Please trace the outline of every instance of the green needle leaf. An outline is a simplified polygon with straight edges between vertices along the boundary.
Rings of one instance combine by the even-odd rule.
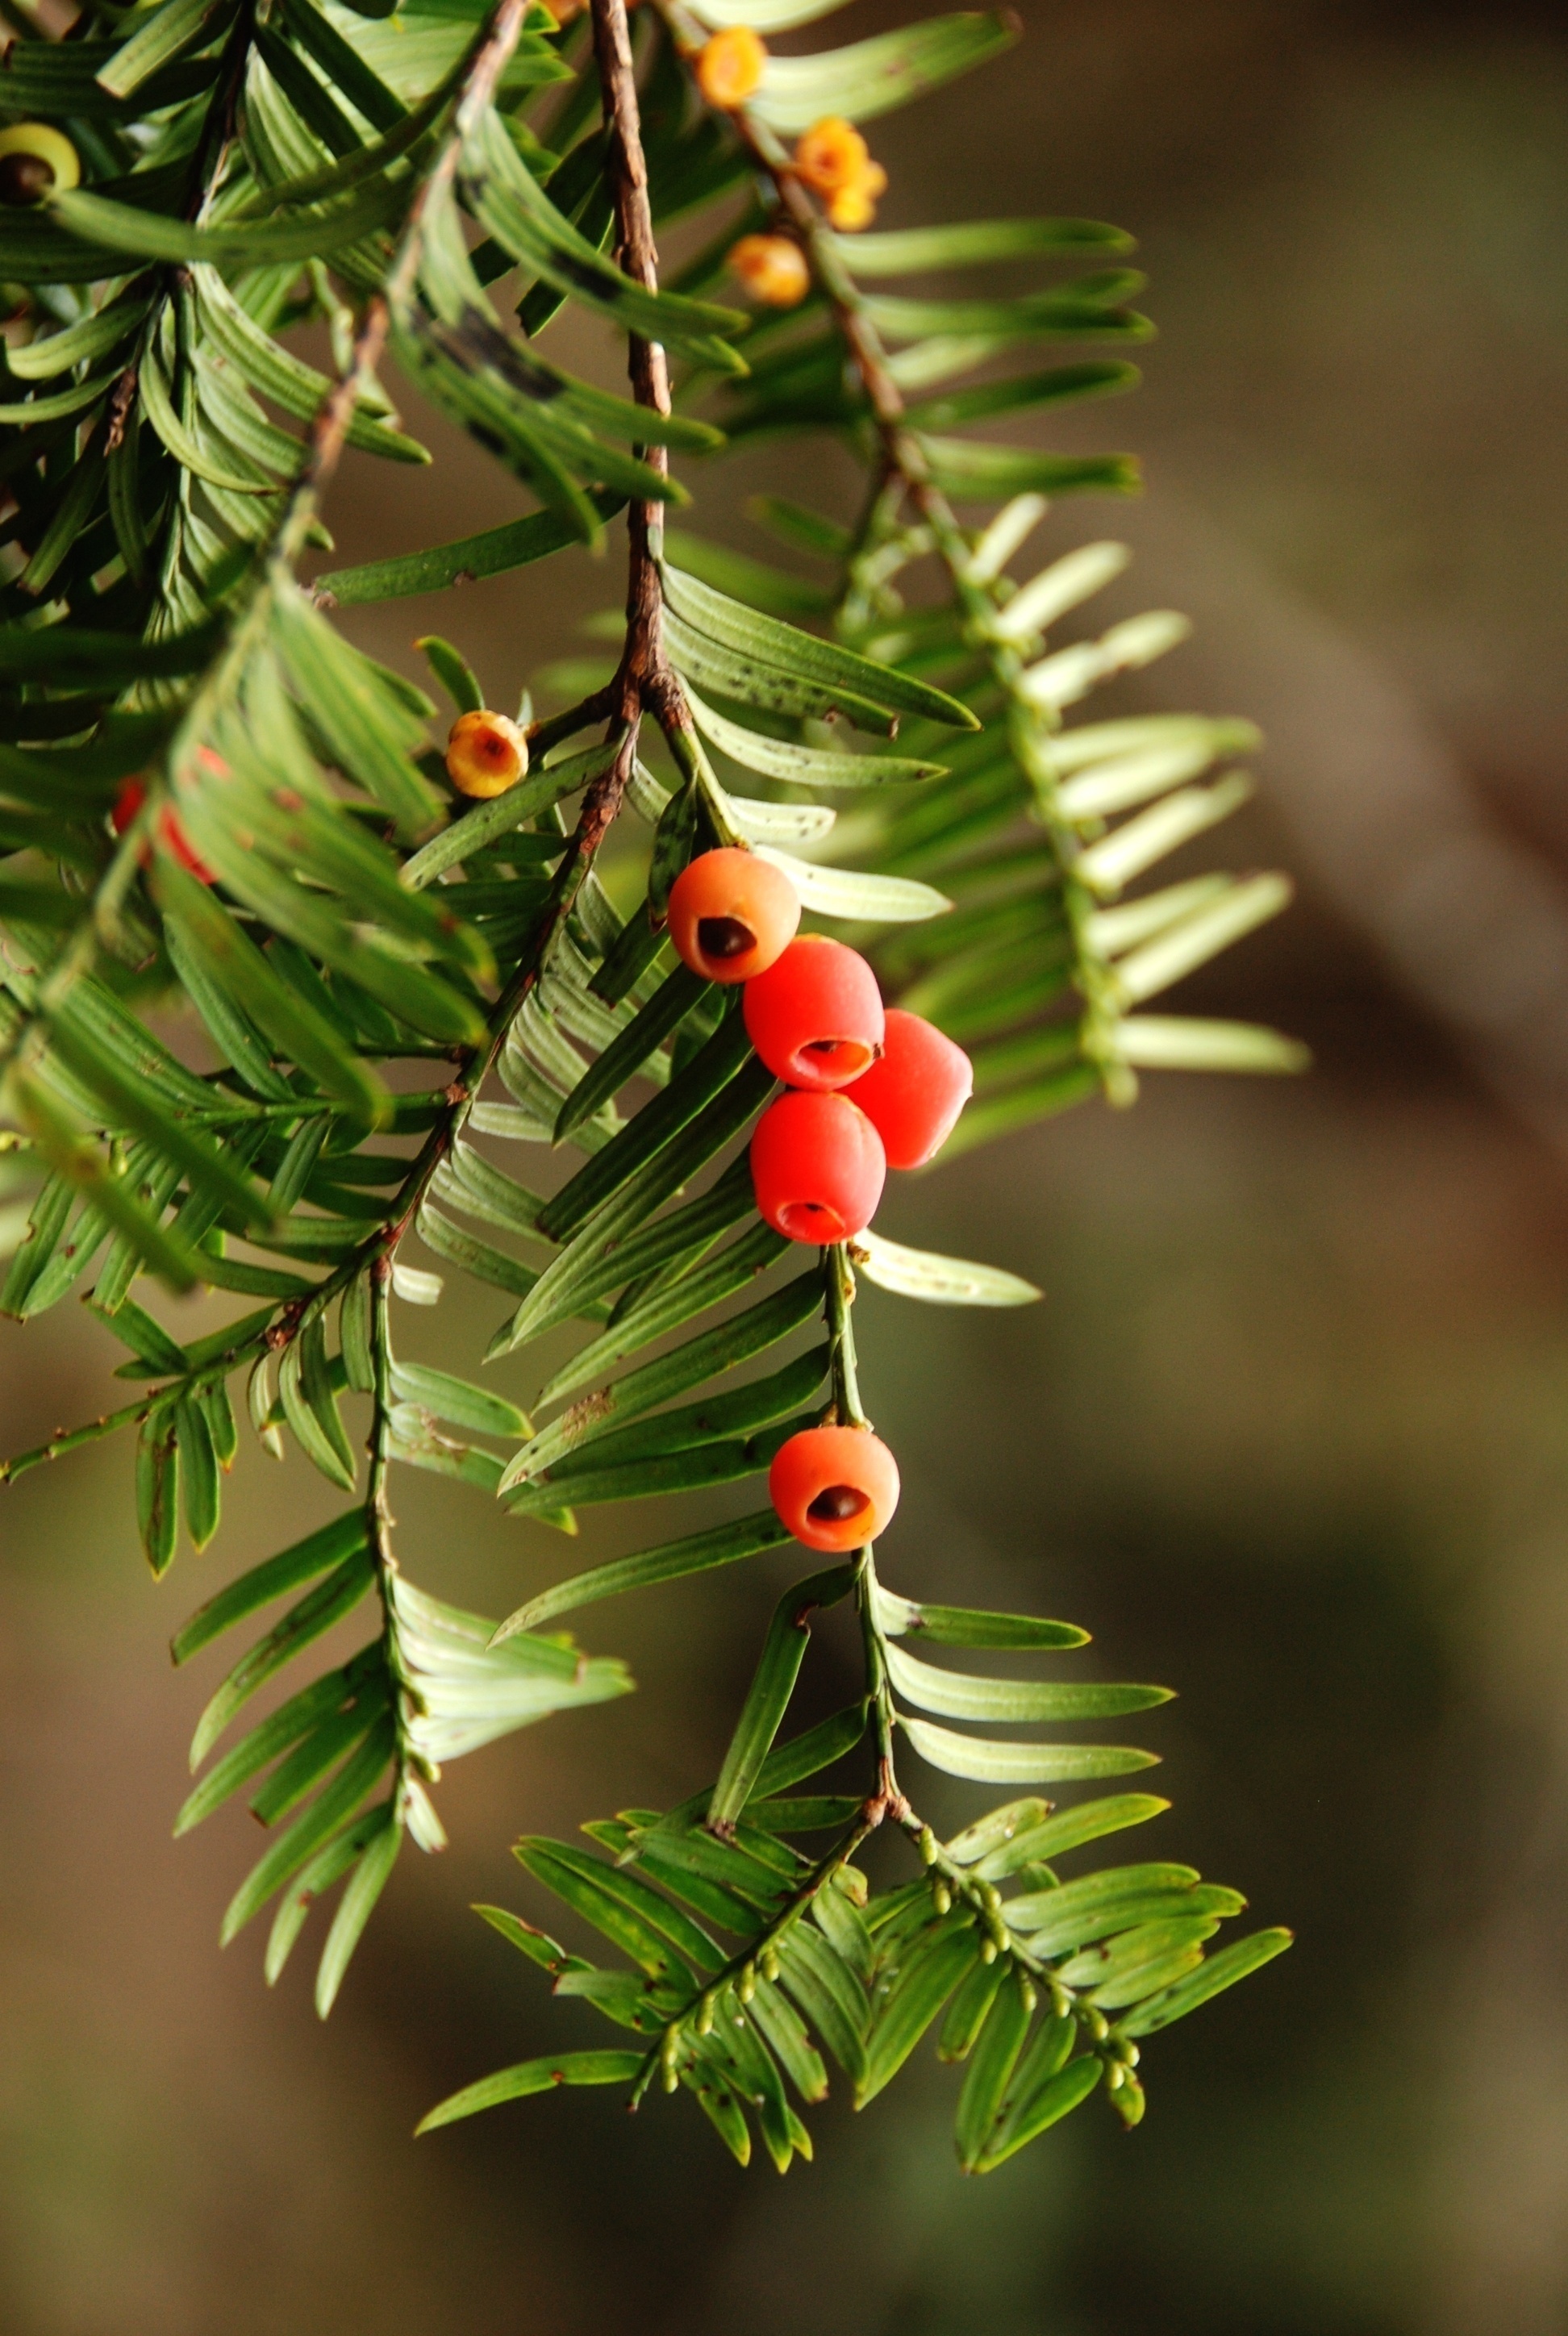
[[[856,1561],[824,1570],[791,1586],[776,1606],[755,1673],[706,1812],[706,1825],[720,1835],[732,1831],[753,1791],[759,1788],[765,1762],[791,1700],[809,1638],[811,1611],[833,1604],[850,1593],[858,1578],[859,1565]]]
[[[579,2051],[544,2058],[502,2069],[458,2091],[427,2113],[415,2129],[416,2136],[504,2102],[569,2085],[630,2083],[641,2068],[643,2055],[636,2051]]]

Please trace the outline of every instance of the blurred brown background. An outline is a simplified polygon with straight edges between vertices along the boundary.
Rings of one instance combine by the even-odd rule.
[[[1299,1928],[1292,1955],[1149,2050],[1150,2119],[1131,2139],[1094,2106],[983,2184],[953,2172],[949,2077],[923,2061],[863,2120],[825,2116],[815,2168],[737,2173],[684,2101],[628,2119],[599,2096],[535,2102],[412,2146],[420,2111],[471,2075],[563,2039],[570,2018],[465,1907],[482,1895],[541,1912],[505,1852],[512,1835],[686,1792],[711,1771],[774,1590],[760,1568],[584,1616],[586,1642],[632,1658],[642,1691],[458,1764],[439,1795],[454,1845],[441,1861],[406,1854],[327,2028],[311,2013],[306,1952],[268,1996],[253,1930],[219,1960],[215,1924],[251,1843],[241,1812],[171,1844],[190,1724],[217,1671],[171,1677],[163,1642],[209,1586],[330,1509],[327,1488],[245,1449],[217,1551],[151,1589],[132,1545],[129,1450],[104,1446],[1,1495],[0,2325],[15,2336],[257,2336],[338,2330],[881,2336],[1556,2336],[1568,2318],[1568,811],[1563,541],[1568,508],[1568,32],[1558,9],[1272,0],[1034,2],[1013,59],[880,130],[892,223],[1037,209],[1112,218],[1139,234],[1161,332],[1138,399],[1074,417],[1070,443],[1142,450],[1147,501],[1056,514],[1054,544],[1124,531],[1141,552],[1121,607],[1174,602],[1199,617],[1198,641],[1147,678],[1144,701],[1253,715],[1271,735],[1260,808],[1218,839],[1232,859],[1293,866],[1302,900],[1179,1002],[1272,1018],[1311,1040],[1318,1070],[1294,1085],[1153,1079],[1130,1115],[1093,1108],[892,1193],[879,1222],[896,1236],[988,1255],[1041,1281],[1047,1301],[1022,1317],[921,1316],[867,1295],[865,1384],[907,1477],[885,1569],[897,1586],[1072,1615],[1117,1675],[1171,1679],[1160,1846],[1251,1891],[1256,1918]],[[357,624],[384,655],[434,623],[461,639],[498,695],[572,645],[572,617],[616,595],[614,575],[577,558]],[[497,1613],[561,1563],[560,1543],[424,1480],[399,1486],[400,1546],[420,1583]],[[330,514],[346,560],[435,540],[501,517],[494,473],[444,441],[434,478],[347,470]],[[71,1308],[0,1339],[0,1399],[11,1449],[101,1406],[110,1346]],[[696,479],[705,524],[756,551],[740,501],[793,469],[774,449]],[[496,1309],[456,1287],[404,1339],[461,1368]]]

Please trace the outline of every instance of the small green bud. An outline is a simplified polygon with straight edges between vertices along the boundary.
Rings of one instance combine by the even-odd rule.
[[[919,1851],[924,1864],[929,1866],[935,1863],[939,1853],[937,1841],[930,1826],[927,1825],[923,1826],[919,1838]]]
[[[1128,2075],[1121,2087],[1112,2097],[1113,2104],[1126,2127],[1130,2129],[1141,2122],[1146,2105],[1144,2093],[1136,2079]]]

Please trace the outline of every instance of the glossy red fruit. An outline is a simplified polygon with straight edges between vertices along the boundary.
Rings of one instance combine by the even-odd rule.
[[[667,910],[669,938],[688,969],[719,984],[731,985],[754,979],[776,961],[796,934],[801,914],[800,899],[788,877],[772,863],[745,850],[727,847],[703,852],[684,870],[671,889]]]
[[[881,1137],[890,1168],[912,1169],[930,1160],[947,1139],[973,1090],[973,1066],[967,1054],[927,1019],[895,1007],[886,1012],[882,1056],[853,1085],[853,1100],[874,1124]]]
[[[885,1160],[881,1139],[872,1123],[847,1096],[794,1092],[780,1097],[762,1115],[750,1144],[750,1162],[758,1210],[768,1224],[792,1241],[828,1245],[862,1231],[873,1216],[885,1180]]]
[[[214,881],[213,874],[195,853],[173,809],[166,803],[158,814],[158,830],[161,840],[172,857],[200,881],[209,885]],[[124,782],[111,813],[111,824],[116,835],[123,833],[140,811],[147,794],[143,781],[133,777]],[[143,853],[144,861],[151,855]]]
[[[766,971],[747,984],[744,1002],[745,1026],[755,1051],[769,1069],[794,1087],[822,1093],[845,1086],[863,1074],[881,1052],[885,1017],[875,978],[865,959],[844,945],[822,936],[797,936]]]
[[[860,1547],[880,1535],[896,1510],[901,1490],[898,1468],[890,1449],[870,1430],[842,1426],[821,1426],[798,1432],[781,1447],[770,1468],[769,1494],[776,1513],[796,1539],[821,1552],[842,1552]]]

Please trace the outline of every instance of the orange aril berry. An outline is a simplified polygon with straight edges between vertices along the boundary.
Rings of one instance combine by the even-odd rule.
[[[777,235],[754,234],[740,238],[728,254],[728,265],[753,297],[766,305],[787,308],[799,305],[810,289],[810,270],[803,250],[792,238]]]
[[[701,853],[684,870],[671,889],[667,906],[668,933],[677,953],[691,971],[726,987],[749,980],[774,964],[794,936],[801,916],[801,901],[794,885],[781,870],[749,851],[726,847]]]
[[[870,226],[875,215],[876,200],[887,190],[887,173],[880,164],[870,161],[858,179],[833,193],[826,200],[830,224],[839,232],[857,232]]]
[[[881,1197],[887,1170],[881,1141],[871,1121],[844,1094],[789,1092],[776,1099],[764,1113],[752,1137],[749,1154],[755,1196],[764,1222],[789,1241],[822,1246],[853,1237],[870,1223]]]
[[[824,117],[803,133],[796,142],[794,159],[794,173],[817,193],[827,198],[859,182],[871,162],[866,142],[852,123],[840,117]]]
[[[463,713],[451,728],[445,755],[446,770],[453,784],[462,794],[482,799],[494,798],[510,789],[527,772],[529,758],[526,738],[517,725],[507,716],[488,709]]]
[[[696,79],[704,99],[719,110],[734,111],[743,107],[760,87],[767,63],[767,49],[755,33],[744,26],[731,26],[714,34],[700,51],[696,62]]]
[[[795,1538],[819,1552],[841,1552],[858,1548],[878,1537],[897,1509],[901,1487],[897,1465],[889,1448],[867,1428],[833,1426],[804,1429],[790,1438],[775,1455],[769,1472],[769,1494],[775,1511]]]

